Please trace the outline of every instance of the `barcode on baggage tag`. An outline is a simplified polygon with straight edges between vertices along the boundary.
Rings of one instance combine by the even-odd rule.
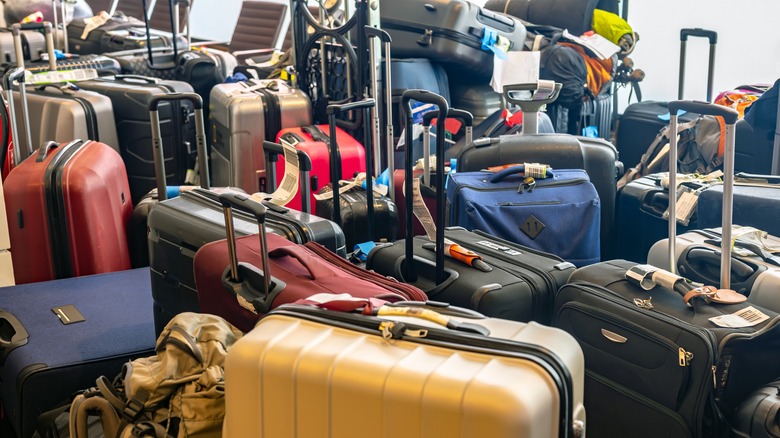
[[[741,328],[754,326],[763,322],[769,319],[769,316],[752,306],[749,306],[732,314],[709,318],[713,323],[721,327],[732,328]]]
[[[46,84],[68,82],[74,82],[98,78],[98,76],[96,69],[76,69],[78,70],[51,71],[33,74],[28,81],[29,83],[38,84]]]

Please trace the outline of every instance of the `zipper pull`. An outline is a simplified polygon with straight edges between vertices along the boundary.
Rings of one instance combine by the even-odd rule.
[[[432,42],[433,31],[430,29],[426,29],[421,37],[417,40],[417,44],[418,44],[425,47],[430,46]]]
[[[679,366],[684,367],[689,365],[690,361],[693,357],[693,353],[685,351],[683,348],[679,348],[678,353]]]
[[[717,382],[716,371],[717,367],[715,365],[711,366],[711,367],[713,383],[713,388],[717,389]]]

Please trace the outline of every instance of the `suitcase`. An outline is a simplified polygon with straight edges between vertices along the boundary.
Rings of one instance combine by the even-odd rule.
[[[149,262],[152,272],[152,291],[155,303],[154,309],[156,330],[158,334],[175,314],[186,311],[199,312],[199,308],[193,272],[193,258],[196,251],[206,243],[222,239],[225,234],[224,224],[217,193],[207,190],[210,186],[207,178],[200,178],[203,188],[182,192],[179,196],[168,199],[168,189],[164,180],[157,178],[158,188],[147,197],[134,213],[134,228],[136,242],[148,239]],[[304,243],[312,240],[320,242],[335,252],[345,256],[343,232],[332,222],[304,213],[266,203],[269,209],[265,226],[274,233],[295,242]],[[192,99],[194,105],[199,154],[199,166],[202,175],[207,175],[206,148],[201,114],[202,102],[197,94],[172,94],[152,97],[152,101],[175,100],[182,98]],[[249,216],[236,214],[235,230],[240,234],[251,234],[258,228],[255,221]],[[155,151],[156,175],[163,174],[160,139],[157,123],[153,123],[153,143],[157,145]],[[304,177],[311,167],[311,163],[304,154],[299,154],[300,168]],[[275,153],[279,153],[279,146],[272,144],[266,147]],[[152,113],[151,120],[159,118]]]
[[[71,53],[80,54],[99,54],[137,49],[144,49],[148,43],[144,27],[144,22],[118,11],[103,24],[86,32],[88,18],[74,18],[67,26],[67,32],[68,48]],[[152,30],[151,43],[152,48],[165,47],[172,47],[172,37],[162,32]],[[180,47],[186,47],[188,41],[179,35],[177,43]]]
[[[745,226],[755,227],[774,235],[780,235],[780,225],[776,219],[780,213],[780,177],[768,175],[761,175],[738,173],[735,177],[735,185],[733,195],[733,223]],[[723,186],[713,186],[700,194],[696,209],[700,228],[708,228],[720,226],[722,222]],[[749,184],[759,184],[754,186]]]
[[[437,437],[584,437],[586,430],[585,411],[581,407],[583,371],[582,353],[570,337],[557,330],[534,323],[524,324],[457,312],[455,316],[446,315],[452,327],[459,323],[480,326],[490,336],[446,329],[415,317],[391,316],[405,310],[414,315],[420,308],[389,308],[390,315],[378,317],[324,310],[306,306],[287,305],[279,308],[261,320],[255,328],[232,346],[225,361],[226,415],[223,432],[225,437],[353,437],[357,430],[370,430],[372,436]],[[404,327],[395,336],[379,327]],[[386,307],[379,307],[379,313],[384,314]]]
[[[43,53],[46,53],[45,38],[43,34],[34,30],[21,30],[22,49],[25,61],[35,62],[40,60]],[[14,65],[18,64],[12,32],[8,29],[0,30],[0,61]]]
[[[652,143],[659,131],[668,124],[668,118],[659,117],[669,113],[665,102],[656,102],[646,101],[629,105],[619,119],[616,132],[616,143],[621,159],[627,168],[635,167],[641,161],[641,157]],[[678,98],[683,99],[685,68],[685,53],[688,37],[703,37],[708,38],[710,45],[707,90],[707,101],[711,101],[712,93],[715,49],[717,44],[717,33],[713,31],[698,29],[681,29],[680,34],[681,49],[679,81],[678,86]],[[687,122],[693,120],[699,115],[688,113],[680,115],[680,122]]]
[[[412,196],[406,199],[405,239],[388,244],[378,245],[367,254],[366,268],[417,286],[432,299],[475,310],[488,316],[524,322],[532,320],[548,322],[552,293],[565,283],[575,266],[555,256],[499,239],[482,232],[470,232],[460,228],[444,228],[444,190],[436,190],[436,231],[426,229],[428,237],[414,237],[412,226]],[[403,102],[405,110],[411,111],[410,100],[435,104],[445,116],[437,118],[437,130],[443,130],[449,106],[442,97],[423,90],[411,90],[404,93]],[[444,186],[444,161],[436,161],[437,188]],[[406,167],[405,193],[413,193],[412,170]],[[444,137],[439,136],[436,143],[437,156],[444,150]],[[411,136],[411,121],[407,120],[407,142]],[[422,223],[433,223],[432,218],[421,219]]]
[[[585,405],[589,415],[589,429],[598,436],[722,436],[728,428],[726,421],[739,402],[752,391],[776,378],[780,369],[780,358],[774,353],[780,340],[780,314],[746,301],[744,297],[732,290],[730,246],[731,232],[729,227],[724,238],[726,251],[721,255],[719,286],[697,284],[676,275],[675,248],[670,248],[671,260],[665,260],[672,272],[623,260],[615,260],[585,267],[574,272],[566,285],[556,294],[553,324],[573,334],[584,348],[587,369]],[[730,189],[733,183],[734,127],[738,113],[730,108],[698,102],[677,101],[669,104],[672,117],[672,130],[676,129],[678,109],[723,116],[728,126],[725,150],[725,185]],[[670,147],[672,162],[676,162],[676,138]],[[676,221],[670,221],[670,236],[676,236]],[[676,172],[670,172],[670,186],[676,186]],[[670,217],[677,217],[675,203],[670,206]]]
[[[127,234],[132,209],[126,170],[121,158],[115,150],[106,144],[89,140],[73,140],[67,143],[47,142],[12,170],[4,182],[7,211],[14,212],[15,221],[9,224],[15,269],[14,273],[17,284],[130,269],[130,259]],[[24,69],[16,69],[8,78],[9,83],[23,78]],[[23,118],[27,122],[26,100],[22,99]]]
[[[219,196],[224,209],[227,239],[206,244],[198,250],[193,261],[193,267],[201,311],[220,316],[244,332],[248,332],[261,317],[275,307],[308,297],[322,290],[337,293],[349,293],[359,298],[385,298],[392,301],[413,300],[425,300],[425,295],[418,288],[393,282],[379,275],[353,266],[334,253],[324,250],[318,253],[308,248],[315,243],[307,243],[305,247],[273,234],[267,234],[263,224],[267,208],[243,194],[228,193]],[[259,226],[260,233],[236,239],[232,219],[232,207],[242,208],[254,216]]]
[[[509,50],[523,50],[526,34],[525,27],[518,20],[505,15],[487,10],[465,0],[437,0],[427,4],[412,0],[398,0],[397,7],[380,9],[381,27],[389,32],[393,40],[393,56],[404,58],[426,58],[445,64],[459,72],[469,72],[477,78],[486,79],[491,77],[494,53],[486,47],[494,45],[498,36],[509,40]]]
[[[586,172],[580,169],[557,169],[549,171],[542,167],[526,164],[513,166],[500,171],[458,172],[450,175],[447,187],[447,197],[450,207],[449,224],[472,230],[478,229],[494,236],[543,251],[555,254],[577,266],[583,266],[600,261],[600,208],[598,195]]]
[[[600,9],[599,0],[560,0],[553,2],[542,0],[488,0],[483,7],[489,10],[501,12],[538,25],[546,25],[568,30],[571,34],[578,36],[592,30],[592,18],[595,9]]]
[[[303,127],[282,129],[276,136],[276,142],[284,141],[292,145],[297,149],[306,152],[312,162],[312,170],[310,176],[311,195],[310,199],[311,205],[316,205],[315,193],[332,182],[329,125],[308,125]],[[336,141],[340,155],[341,179],[350,179],[355,175],[365,171],[366,151],[361,143],[337,125],[336,130]],[[286,205],[291,208],[300,210],[302,206],[302,196],[300,188],[294,198]],[[277,171],[277,183],[281,182],[282,172]],[[320,215],[316,208],[314,213]],[[322,217],[333,217],[327,214]]]
[[[501,95],[495,92],[490,85],[486,84],[477,85],[468,83],[459,83],[452,86],[452,106],[467,111],[474,116],[474,124],[478,125],[495,113],[501,111],[503,107]]]
[[[619,257],[629,260],[645,263],[649,249],[659,240],[668,235],[668,222],[663,216],[668,208],[669,196],[668,189],[662,185],[662,178],[667,174],[652,174],[629,182],[618,194],[615,219],[616,227],[615,236],[617,244],[616,250]],[[686,226],[678,222],[678,229],[684,232],[697,228],[697,216],[695,211]],[[683,184],[694,190],[703,190],[708,184],[692,181]]]
[[[211,149],[212,180],[216,186],[231,186],[240,188],[249,193],[260,191],[260,180],[265,178],[266,165],[262,145],[265,140],[274,141],[278,133],[282,128],[311,125],[311,103],[307,95],[297,89],[292,88],[280,79],[220,84],[211,90],[212,111],[210,121],[215,140]]]
[[[753,392],[737,407],[732,424],[731,435],[737,438],[780,438],[780,419],[777,414],[780,403],[780,382],[775,381]]]
[[[102,375],[116,375],[126,361],[154,354],[155,339],[151,313],[151,297],[148,268],[59,280],[29,285],[7,287],[0,290],[0,318],[3,328],[3,345],[0,349],[0,399],[5,417],[12,425],[18,437],[32,437],[38,415],[65,401],[76,391],[93,386],[96,379]],[[33,260],[33,268],[40,260]]]
[[[622,164],[618,160],[618,152],[612,144],[602,139],[573,136],[565,134],[534,134],[530,135],[507,135],[475,141],[472,146],[464,148],[457,156],[457,172],[477,171],[493,166],[516,163],[533,162],[546,164],[555,169],[585,169],[599,196],[601,209],[601,259],[608,259],[613,252],[614,240],[612,236],[614,224],[616,189],[616,181],[622,170]],[[509,102],[526,108],[524,124],[526,132],[535,132],[532,114],[537,114],[539,106],[546,100],[529,101],[522,100],[512,96],[513,90],[535,89],[537,84],[505,87],[505,95],[510,98]]]
[[[112,102],[119,141],[118,147],[127,168],[133,205],[137,205],[141,198],[156,186],[150,133],[151,123],[148,107],[149,100],[156,95],[174,92],[193,92],[192,88],[189,84],[178,81],[169,81],[148,77],[129,75],[118,75],[111,78],[102,78],[79,82],[79,88],[107,96]],[[184,183],[189,169],[193,168],[195,152],[192,147],[195,143],[195,124],[191,115],[194,111],[192,105],[185,101],[175,101],[161,106],[159,114],[162,132],[168,184],[179,185]]]

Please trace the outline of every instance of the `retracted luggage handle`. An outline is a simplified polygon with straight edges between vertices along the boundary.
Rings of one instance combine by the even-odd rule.
[[[413,152],[411,146],[413,142],[413,125],[411,101],[432,104],[438,107],[440,117],[437,117],[437,132],[444,132],[446,120],[450,111],[448,103],[444,97],[430,91],[418,89],[404,91],[400,102],[404,111],[406,135],[405,142],[405,156],[406,164],[404,185],[405,189],[406,215],[405,219],[406,233],[406,252],[405,256],[407,271],[405,278],[410,282],[416,281],[416,273],[414,267],[413,234]],[[445,135],[438,135],[436,143],[436,174],[438,182],[436,193],[436,204],[437,220],[435,248],[436,272],[435,277],[437,285],[444,281],[444,230],[443,223],[445,215],[444,192],[444,159]]]
[[[562,88],[562,84],[555,81],[552,94],[548,97],[544,99],[535,99],[536,92],[539,91],[541,82],[507,85],[503,87],[503,97],[506,102],[519,106],[523,114],[523,134],[536,134],[539,130],[538,126],[539,114],[543,106],[555,102],[559,95]],[[531,99],[520,99],[513,97],[513,93],[517,91],[531,91],[532,95]]]
[[[158,194],[158,201],[167,200],[165,163],[158,107],[161,102],[168,101],[188,100],[193,104],[195,113],[196,146],[199,176],[201,185],[204,189],[210,189],[208,163],[206,143],[205,125],[203,115],[203,100],[197,93],[182,92],[156,95],[151,98],[149,102],[153,155]]]
[[[311,182],[309,176],[312,169],[312,163],[310,158],[306,152],[302,150],[297,150],[298,162],[300,177],[302,206],[301,211],[305,213],[311,213]],[[263,147],[268,157],[267,176],[268,186],[268,192],[272,193],[277,189],[276,180],[276,164],[279,155],[284,156],[284,147],[280,144],[269,141],[263,141]]]
[[[364,99],[360,101],[343,104],[331,104],[327,106],[326,113],[329,122],[330,150],[330,165],[333,200],[333,220],[340,228],[342,224],[341,220],[339,190],[339,183],[342,175],[340,151],[337,142],[336,117],[341,113],[363,109],[367,118],[370,114],[370,109],[375,106],[375,99]],[[373,200],[373,173],[371,168],[372,164],[372,147],[365,147],[366,169],[366,181],[368,226],[368,235],[373,238]],[[369,136],[365,141],[369,141]]]
[[[372,95],[377,102],[372,110],[373,153],[376,158],[374,168],[374,174],[378,175],[382,172],[381,159],[381,133],[379,89],[379,78],[376,66],[381,62],[381,56],[375,52],[375,46],[370,42],[374,38],[378,38],[382,44],[386,60],[385,65],[384,94],[386,131],[385,148],[388,159],[388,170],[391,180],[394,173],[394,164],[389,157],[393,157],[393,151],[392,104],[391,69],[391,45],[392,39],[386,31],[366,24],[364,28],[366,36],[369,41],[370,73],[371,79]],[[390,196],[394,201],[394,191],[389,191]]]
[[[735,146],[735,126],[738,119],[738,112],[731,108],[706,102],[677,100],[669,102],[667,106],[670,113],[670,132],[677,133],[678,117],[677,113],[681,110],[705,115],[722,116],[726,124],[723,171],[724,175],[723,193],[720,289],[730,289],[731,283],[731,251],[733,211],[733,197]],[[670,271],[676,274],[676,199],[678,154],[677,147],[678,140],[676,135],[670,135],[669,156],[669,211],[668,228],[669,232],[668,257]]]
[[[17,123],[14,99],[12,94],[14,81],[20,83],[19,89],[22,107],[22,117],[25,128],[25,138],[28,156],[32,154],[32,146],[29,117],[29,113],[26,96],[25,73],[24,68],[17,67],[9,71],[4,77],[4,85],[8,94],[9,123],[11,128],[14,156],[14,165],[18,165],[22,160],[21,151],[22,151],[21,140]]]
[[[423,183],[426,187],[431,185],[430,176],[430,127],[432,120],[438,118],[439,110],[432,110],[423,114]],[[461,120],[465,126],[465,144],[471,144],[473,141],[473,131],[474,117],[470,112],[460,109],[451,108],[448,113],[448,118]]]
[[[685,69],[686,59],[686,49],[688,37],[697,37],[708,38],[710,45],[708,71],[707,94],[706,99],[709,103],[712,99],[713,82],[714,74],[715,53],[717,42],[717,32],[700,28],[685,28],[680,30],[680,61],[678,91],[678,99],[682,101],[684,92]]]

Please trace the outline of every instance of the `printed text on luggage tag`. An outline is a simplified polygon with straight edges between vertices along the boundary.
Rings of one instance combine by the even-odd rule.
[[[759,324],[769,319],[769,316],[752,306],[749,306],[732,314],[709,318],[709,320],[720,327],[729,328],[738,328],[751,327]]]

